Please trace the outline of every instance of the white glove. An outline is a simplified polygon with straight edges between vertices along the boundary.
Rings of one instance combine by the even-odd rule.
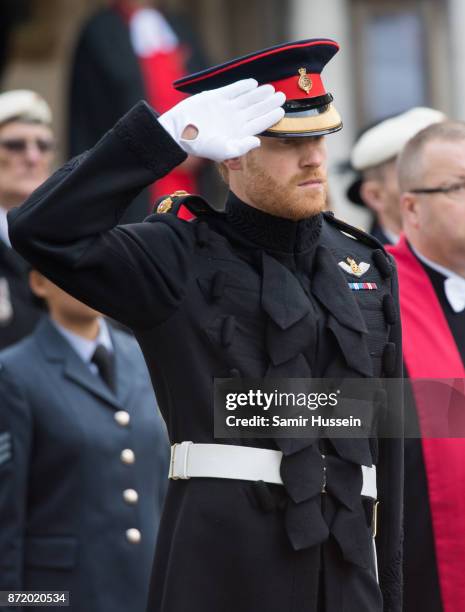
[[[260,145],[260,139],[255,135],[264,131],[279,121],[284,115],[283,105],[285,101],[285,95],[281,92],[275,92],[273,85],[263,85],[259,87],[255,79],[244,79],[227,86],[203,92],[187,98],[159,117],[159,122],[186,153],[219,162],[228,159],[241,156]],[[187,139],[182,137],[184,131],[187,126],[193,126],[198,132],[194,139]]]

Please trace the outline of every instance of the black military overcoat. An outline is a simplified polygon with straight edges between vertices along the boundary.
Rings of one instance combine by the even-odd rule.
[[[323,214],[297,223],[269,216],[231,197],[225,213],[201,212],[191,224],[170,215],[154,214],[143,223],[121,227],[117,222],[135,194],[185,159],[185,154],[160,126],[153,111],[142,102],[129,112],[92,150],[66,164],[9,216],[11,241],[17,250],[51,279],[79,299],[132,328],[144,352],[171,441],[213,442],[212,390],[214,377],[401,376],[401,355],[396,276],[391,259],[377,242]],[[320,495],[324,463],[314,440],[251,440],[244,443],[282,449],[284,456],[281,467],[284,486],[201,478],[170,482],[159,535],[148,611],[153,612],[284,612],[379,612],[400,612],[402,457],[402,444],[395,440],[332,441],[326,461],[328,494]],[[360,465],[377,464],[380,519],[377,547],[381,593],[375,578],[371,532],[360,496]],[[371,265],[364,280],[376,283],[377,291],[353,292],[338,262],[350,255]]]
[[[162,477],[168,466],[169,451],[165,428],[156,410],[155,400],[140,351],[134,339],[119,331],[111,331],[114,352],[116,389],[112,392],[100,377],[94,374],[46,316],[30,337],[0,353],[0,586],[0,590],[51,590],[71,592],[68,612],[144,612],[157,531],[167,483]],[[138,494],[137,504],[126,503],[122,492],[133,488]],[[138,542],[128,541],[127,529],[138,529],[142,536]],[[124,449],[134,451],[134,463],[123,462],[121,453]],[[29,609],[0,606],[2,612]],[[126,412],[128,420],[123,426],[117,417]],[[54,612],[55,606],[44,606],[41,612]]]

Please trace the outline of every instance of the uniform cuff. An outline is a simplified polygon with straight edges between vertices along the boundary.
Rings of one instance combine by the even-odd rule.
[[[124,143],[131,152],[135,154],[145,167],[161,176],[167,173],[186,159],[187,155],[162,126],[158,121],[158,114],[144,101],[140,101],[125,115],[117,122],[113,129],[115,133]]]

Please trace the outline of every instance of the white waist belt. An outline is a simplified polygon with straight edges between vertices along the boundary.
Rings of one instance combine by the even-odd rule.
[[[169,478],[174,479],[188,479],[194,477],[233,479],[253,481],[262,481],[272,484],[283,484],[280,473],[280,466],[283,452],[276,450],[248,447],[244,446],[217,444],[200,444],[186,441],[181,443],[175,444],[171,447],[171,456]],[[363,479],[361,495],[377,499],[376,475],[376,466],[361,466]]]

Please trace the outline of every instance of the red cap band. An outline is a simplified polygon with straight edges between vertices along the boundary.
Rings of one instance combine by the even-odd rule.
[[[270,84],[274,86],[276,91],[280,91],[285,94],[287,100],[304,99],[309,99],[321,96],[326,94],[321,78],[320,74],[314,73],[304,75],[306,78],[310,79],[311,86],[308,90],[308,94],[299,84],[300,78],[298,74],[287,78],[271,82]]]

